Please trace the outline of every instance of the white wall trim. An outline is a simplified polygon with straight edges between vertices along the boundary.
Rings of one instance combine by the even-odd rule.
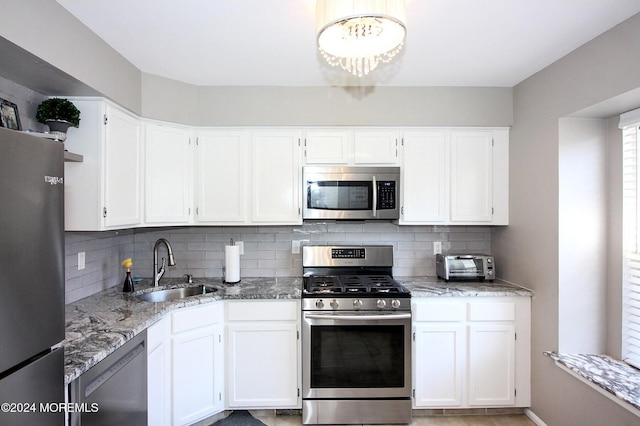
[[[524,410],[524,414],[530,419],[538,426],[547,426],[545,422],[544,422],[530,409],[528,408]]]
[[[619,128],[622,129],[625,127],[635,124],[640,123],[640,108],[630,111],[629,111],[620,115]]]

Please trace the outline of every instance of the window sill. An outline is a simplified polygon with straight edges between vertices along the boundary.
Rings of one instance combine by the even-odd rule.
[[[543,353],[554,360],[556,365],[633,413],[640,417],[640,370],[633,367],[623,362],[606,355],[582,354],[569,354],[546,351]]]

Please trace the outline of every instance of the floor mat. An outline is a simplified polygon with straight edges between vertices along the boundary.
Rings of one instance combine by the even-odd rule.
[[[248,411],[242,410],[237,410],[225,418],[214,423],[213,426],[266,426],[263,422],[253,417]]]

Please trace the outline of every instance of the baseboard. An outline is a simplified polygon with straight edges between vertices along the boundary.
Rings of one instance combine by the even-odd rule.
[[[528,408],[524,410],[524,414],[538,426],[547,426],[546,423],[541,420],[531,409]]]

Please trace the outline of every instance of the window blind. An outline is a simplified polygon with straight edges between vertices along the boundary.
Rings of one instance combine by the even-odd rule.
[[[623,263],[623,331],[622,354],[624,361],[640,369],[640,253],[638,245],[638,217],[640,198],[638,180],[638,142],[640,131],[639,123],[623,127]]]

